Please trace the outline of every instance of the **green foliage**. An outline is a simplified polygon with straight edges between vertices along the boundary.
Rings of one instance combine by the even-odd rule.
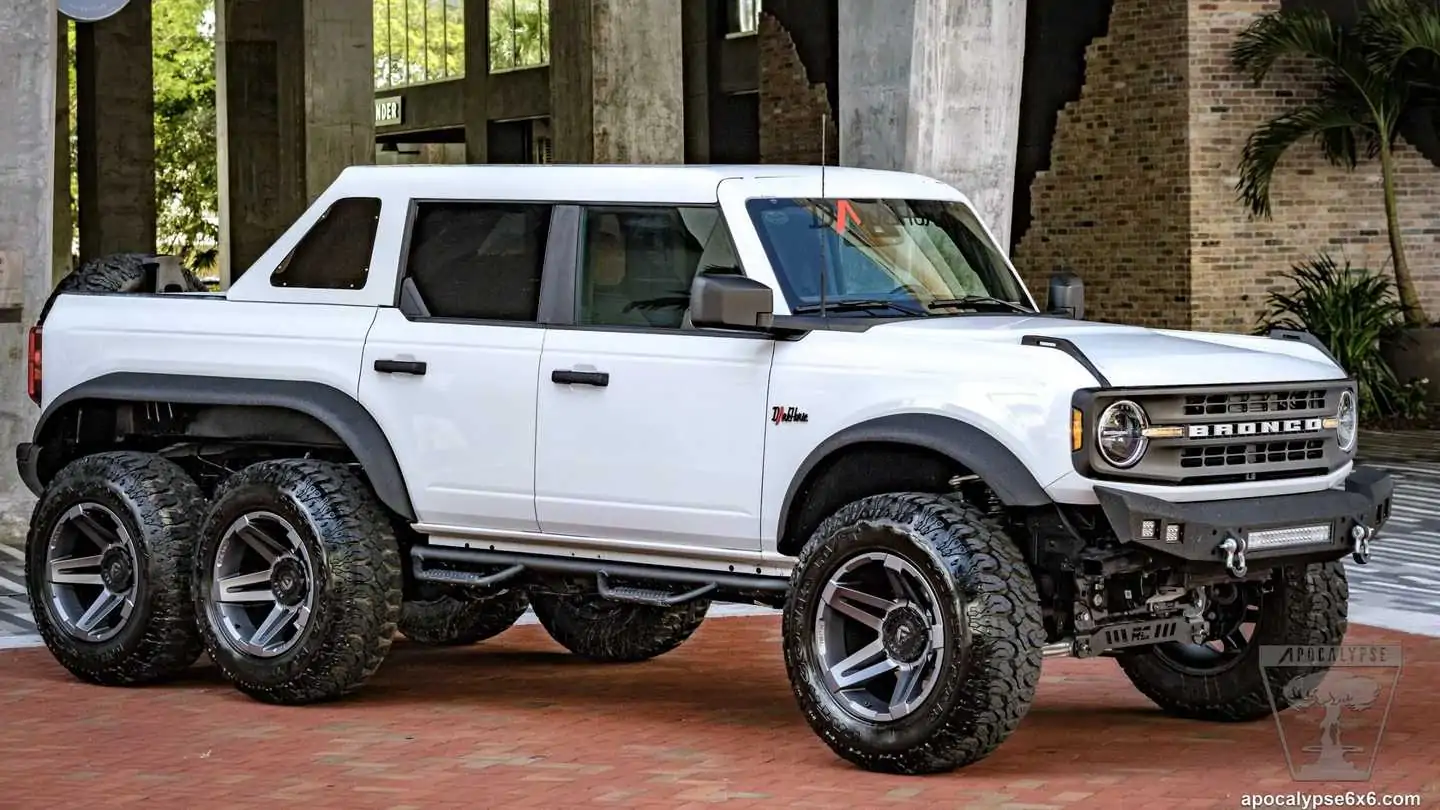
[[[1282,59],[1298,58],[1315,70],[1304,74],[1307,81],[1318,78],[1322,87],[1317,95],[1260,126],[1247,140],[1240,163],[1236,193],[1254,215],[1269,217],[1271,181],[1283,156],[1299,142],[1314,141],[1331,164],[1352,169],[1363,159],[1380,159],[1393,267],[1405,321],[1415,326],[1426,320],[1405,256],[1399,225],[1392,150],[1400,134],[1401,122],[1431,96],[1431,86],[1440,86],[1433,56],[1440,56],[1440,14],[1424,0],[1375,0],[1356,26],[1340,26],[1321,11],[1310,9],[1283,10],[1263,15],[1241,33],[1231,53],[1235,65],[1258,85]]]
[[[374,0],[374,46],[375,80],[377,89],[462,77],[465,69],[463,0]]]
[[[1293,284],[1293,291],[1272,291],[1258,332],[1263,333],[1275,328],[1307,330],[1324,344],[1346,372],[1358,381],[1362,416],[1369,419],[1379,416],[1415,416],[1423,406],[1423,389],[1415,382],[1401,384],[1381,353],[1382,343],[1394,337],[1403,312],[1388,280],[1365,269],[1352,267],[1347,260],[1342,266],[1326,254],[1293,266],[1284,277]]]
[[[218,240],[218,196],[215,59],[212,0],[167,0],[152,6],[155,100],[155,138],[158,250],[180,256],[191,270],[203,276],[214,262]]]
[[[549,0],[489,0],[489,62],[491,71],[544,65],[549,63]]]

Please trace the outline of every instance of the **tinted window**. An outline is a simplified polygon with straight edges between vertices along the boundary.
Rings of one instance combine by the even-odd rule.
[[[1023,290],[1001,254],[989,240],[972,211],[959,202],[925,200],[754,199],[746,204],[792,312],[817,312],[824,303],[826,315],[854,317],[884,317],[964,314],[968,311],[1011,311],[1031,308]]]
[[[359,289],[365,286],[377,229],[381,205],[377,198],[346,198],[335,201],[274,271],[271,276],[271,285],[281,287],[319,289]]]
[[[412,228],[407,271],[430,314],[435,317],[509,321],[534,321],[537,315],[543,264],[551,213],[549,204],[421,203],[417,207]]]
[[[736,272],[737,261],[721,213],[716,207],[613,207],[587,209],[584,219],[580,285],[577,304],[578,321],[583,324],[674,328],[684,325],[693,280],[699,270]]]

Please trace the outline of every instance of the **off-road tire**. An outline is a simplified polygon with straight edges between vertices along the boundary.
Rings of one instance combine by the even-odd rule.
[[[648,660],[673,650],[689,638],[702,624],[709,607],[709,600],[699,599],[678,606],[668,607],[623,603],[605,599],[596,594],[572,594],[562,596],[538,591],[531,594],[530,601],[539,622],[554,640],[575,655],[597,662],[628,663]]]
[[[377,671],[390,651],[401,613],[403,580],[397,543],[390,521],[370,489],[349,469],[339,464],[313,460],[279,460],[256,463],[231,476],[219,487],[201,533],[195,564],[196,612],[208,654],[238,690],[264,703],[300,705],[338,699],[359,689]],[[256,511],[270,511],[288,520],[307,547],[312,562],[311,581],[316,596],[309,623],[295,646],[276,658],[262,658],[241,652],[217,632],[208,604],[215,556],[226,529],[241,516]]]
[[[1121,668],[1137,689],[1167,713],[1180,718],[1222,722],[1246,722],[1264,718],[1292,704],[1282,686],[1290,679],[1323,670],[1326,666],[1288,667],[1272,675],[1273,696],[1268,689],[1258,657],[1262,645],[1337,645],[1343,642],[1348,622],[1348,584],[1343,562],[1284,568],[1277,575],[1274,590],[1261,597],[1259,618],[1242,658],[1231,668],[1209,676],[1183,671],[1157,647],[1140,648],[1117,656]]]
[[[176,464],[159,456],[134,452],[105,452],[79,458],[62,468],[48,486],[34,510],[27,539],[26,579],[38,632],[54,657],[73,675],[90,683],[115,686],[144,684],[170,678],[193,664],[203,650],[194,615],[191,584],[193,551],[206,506],[197,484]],[[114,636],[101,642],[84,641],[64,632],[46,596],[47,568],[46,548],[56,524],[71,507],[89,501],[105,507],[121,519],[135,546],[136,604],[124,627]]]
[[[526,593],[519,589],[508,589],[496,592],[486,592],[462,588],[453,588],[430,599],[406,600],[403,606],[399,629],[406,638],[418,644],[432,646],[460,646],[473,644],[489,639],[510,628],[527,610],[529,603]]]
[[[118,253],[90,259],[61,279],[52,295],[65,292],[133,293],[140,291],[145,279],[147,266],[155,265],[157,256],[147,253]],[[194,292],[203,291],[207,288],[189,269],[182,269],[187,288],[180,292]]]
[[[978,761],[990,754],[1015,730],[1029,710],[1039,678],[1044,632],[1038,593],[1030,571],[1015,543],[984,512],[955,497],[920,493],[895,493],[868,497],[848,504],[820,524],[803,548],[795,568],[782,622],[784,657],[794,694],[811,728],[839,756],[867,770],[907,775],[949,771]],[[912,712],[893,721],[876,722],[860,718],[839,703],[826,686],[813,632],[827,580],[849,560],[873,550],[899,555],[923,575],[938,597],[937,609],[948,630],[934,690]]]

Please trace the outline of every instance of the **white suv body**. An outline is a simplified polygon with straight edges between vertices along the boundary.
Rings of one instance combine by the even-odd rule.
[[[42,499],[32,537],[61,537],[85,502],[77,478],[122,474],[84,464],[178,464],[163,475],[202,482],[204,529],[166,542],[196,550],[195,609],[207,647],[242,689],[283,703],[333,697],[362,683],[379,659],[337,686],[283,679],[267,662],[310,649],[293,601],[311,598],[335,549],[399,543],[407,610],[446,612],[429,625],[400,623],[410,637],[471,640],[499,632],[530,599],[552,636],[591,657],[632,660],[664,652],[694,629],[711,598],[784,604],[791,679],[813,725],[840,754],[871,768],[914,772],[954,767],[984,756],[1024,714],[1043,642],[1072,655],[1122,654],[1229,633],[1220,616],[1252,588],[1276,604],[1341,594],[1316,620],[1343,629],[1343,555],[1368,558],[1370,537],[1389,514],[1390,479],[1355,466],[1356,386],[1313,338],[1186,332],[1094,323],[1042,311],[962,193],[925,176],[847,168],[764,166],[448,166],[349,168],[226,292],[53,297],[31,347],[31,393],[43,411],[34,441],[16,451],[22,476]],[[40,538],[31,542],[47,640],[71,670],[104,680],[80,647],[69,567],[92,558]],[[337,483],[334,498],[374,498],[396,534],[355,540],[307,510],[244,510],[246,486],[293,505],[322,496],[281,485],[317,475],[344,482],[357,473],[370,496]],[[829,560],[871,561],[911,584],[868,602],[884,615],[856,618],[880,638],[858,648],[827,630],[844,586]],[[984,671],[1005,681],[1017,711],[977,737],[960,704],[921,709],[987,683],[961,665],[956,639],[1015,657]],[[216,571],[246,564],[233,537],[280,514],[296,515],[250,577],[277,613],[244,621]],[[897,673],[928,672],[925,697],[867,709],[838,671],[881,648]],[[659,641],[639,652],[596,648],[601,613],[561,609],[569,598],[654,612]],[[1127,671],[1158,702],[1181,713],[1199,714],[1195,669],[1137,658]],[[1030,613],[991,621],[1010,640],[983,646],[984,615],[959,616],[954,605],[989,586]],[[135,587],[132,558],[105,549],[105,588]],[[1253,715],[1258,681],[1234,681],[1225,716]],[[468,634],[450,632],[501,598],[507,607]],[[907,539],[844,545],[878,526]],[[1272,619],[1273,639],[1320,638]],[[294,647],[273,647],[281,618]],[[466,585],[476,598],[424,590]],[[1005,582],[975,580],[999,564]],[[934,661],[909,642],[929,638]]]

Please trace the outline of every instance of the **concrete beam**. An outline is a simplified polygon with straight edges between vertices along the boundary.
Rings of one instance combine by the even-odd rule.
[[[551,0],[551,109],[556,163],[684,163],[684,93],[682,47],[682,4],[671,0]]]
[[[153,252],[156,248],[157,216],[154,141],[154,98],[151,0],[132,0],[118,14],[96,23],[76,23],[77,169],[79,197],[78,219],[81,261],[117,252]]]
[[[972,199],[1003,249],[1008,249],[1018,141],[1025,35],[1026,0],[916,0],[911,4],[888,0],[849,0],[839,5],[839,88],[840,160],[843,165],[919,172],[951,183]]]
[[[373,6],[369,0],[216,0],[217,99],[221,236],[220,260],[222,285],[238,277],[347,166],[374,162]]]
[[[27,328],[35,320],[52,287],[51,273],[57,58],[56,0],[0,0],[0,111],[0,230],[0,446],[8,455],[18,442],[28,441],[37,412],[26,394],[24,352]],[[0,533],[9,533],[24,525],[29,498],[11,463],[0,463]]]

